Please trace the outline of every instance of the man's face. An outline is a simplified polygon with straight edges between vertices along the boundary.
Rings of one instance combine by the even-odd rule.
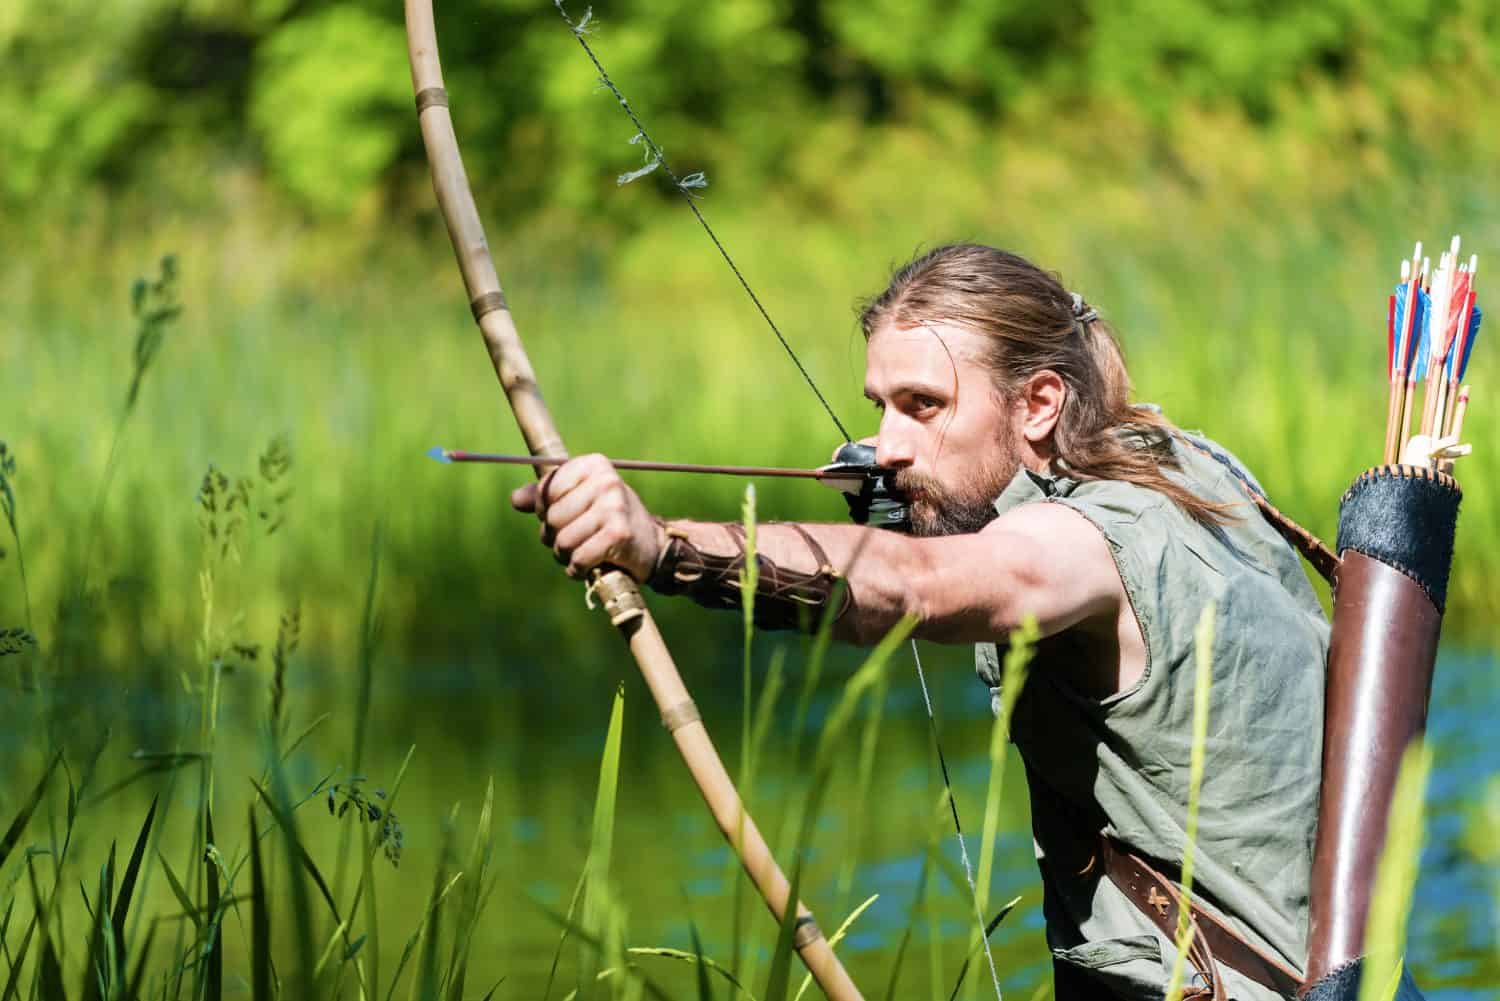
[[[878,464],[896,470],[896,487],[909,497],[914,533],[925,536],[975,533],[996,516],[992,502],[1017,471],[1021,457],[1018,420],[999,398],[992,375],[982,362],[983,336],[953,324],[937,323],[905,328],[888,323],[878,328],[868,340],[865,392],[881,413],[876,455]]]

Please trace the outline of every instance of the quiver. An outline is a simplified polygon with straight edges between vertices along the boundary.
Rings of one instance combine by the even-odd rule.
[[[1452,559],[1460,491],[1453,477],[1418,465],[1384,465],[1362,473],[1342,498],[1336,547],[1340,560],[1334,587],[1334,606],[1327,675],[1321,796],[1311,882],[1309,954],[1303,998],[1330,1001],[1355,998],[1366,919],[1378,861],[1384,848],[1388,812],[1404,750],[1424,729]],[[1421,998],[1408,977],[1399,997]]]

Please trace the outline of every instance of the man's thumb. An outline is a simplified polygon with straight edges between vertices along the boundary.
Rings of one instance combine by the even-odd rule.
[[[511,495],[511,503],[516,510],[529,513],[535,511],[538,483],[532,482],[524,485],[513,491]]]

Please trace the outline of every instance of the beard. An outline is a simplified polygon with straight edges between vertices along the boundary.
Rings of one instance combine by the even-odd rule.
[[[998,452],[963,482],[953,487],[946,486],[934,477],[909,470],[900,470],[895,475],[894,484],[898,492],[907,498],[913,534],[919,538],[977,533],[998,516],[993,503],[1014,476],[1020,465],[1019,451],[1013,443],[1001,440]]]

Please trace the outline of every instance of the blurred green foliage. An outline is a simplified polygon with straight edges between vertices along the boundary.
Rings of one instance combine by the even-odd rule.
[[[409,128],[406,51],[401,28],[355,5],[338,5],[289,21],[255,47],[250,105],[246,116],[252,133],[262,140],[267,166],[287,189],[321,211],[347,210],[362,195],[372,190],[397,157]]]
[[[1414,79],[1494,86],[1500,64],[1500,9],[1483,0],[1301,3],[1290,0],[999,0],[919,4],[901,0],[744,0],[706,5],[685,0],[619,0],[598,5],[593,20],[607,40],[610,69],[671,140],[668,152],[695,163],[734,159],[747,185],[772,183],[823,122],[850,119],[868,125],[924,122],[937,104],[981,127],[1107,106],[1127,109],[1157,131],[1172,135],[1185,105],[1241,115],[1265,128],[1306,127],[1304,100],[1329,88],[1359,97],[1340,138],[1369,144],[1410,126],[1425,88]],[[164,0],[108,5],[17,0],[0,19],[0,147],[7,151],[0,192],[12,206],[63,196],[89,185],[187,184],[204,163],[247,165],[315,213],[345,215],[366,200],[398,194],[423,165],[411,121],[399,5],[367,2]],[[612,210],[599,168],[627,163],[628,129],[607,102],[595,100],[592,68],[577,56],[557,13],[546,0],[460,0],[436,5],[460,133],[496,207],[509,212],[562,205]]]

